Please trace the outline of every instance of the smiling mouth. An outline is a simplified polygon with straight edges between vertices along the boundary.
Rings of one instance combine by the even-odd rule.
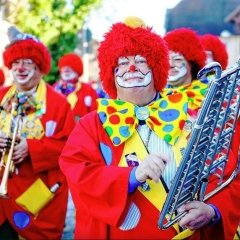
[[[180,72],[175,70],[171,70],[167,73],[171,76],[173,76],[178,74]]]

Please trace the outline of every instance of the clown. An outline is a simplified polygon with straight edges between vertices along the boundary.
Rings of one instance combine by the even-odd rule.
[[[197,74],[202,67],[204,67],[206,59],[206,54],[197,34],[192,29],[188,28],[180,28],[167,33],[164,37],[164,39],[168,46],[169,50],[169,60],[170,68],[168,74],[167,86],[163,90],[163,96],[178,92],[185,93],[190,100],[188,106],[188,113],[190,117],[189,121],[192,121],[192,126],[193,126],[197,116],[197,113],[199,109],[208,85],[208,79],[197,80]]]
[[[1,195],[0,200],[0,224],[3,228],[6,223],[10,223],[11,227],[21,238],[28,239],[60,239],[62,235],[67,207],[67,201],[68,189],[65,178],[59,168],[58,161],[59,156],[68,136],[74,127],[75,123],[74,116],[69,104],[66,99],[57,93],[48,85],[42,80],[42,76],[48,73],[50,69],[51,58],[48,49],[35,37],[28,34],[24,34],[13,26],[8,29],[8,34],[10,42],[7,46],[3,54],[4,65],[11,70],[13,76],[14,82],[12,86],[5,87],[0,89],[0,153],[2,161],[1,175],[5,175],[6,169],[10,158],[14,166],[13,171],[8,172],[10,176],[7,181],[7,193],[4,194],[2,184],[0,188]],[[16,129],[18,117],[21,121],[22,125],[19,129],[17,135],[12,134],[13,128]],[[54,186],[54,194],[49,190]],[[0,236],[1,239],[6,239],[6,236]],[[16,135],[16,141],[11,143],[11,138],[13,142]],[[12,145],[9,150],[9,141]],[[4,195],[10,197],[5,199]]]
[[[206,34],[199,37],[203,46],[206,52],[207,57],[206,62],[206,64],[214,61],[219,62],[223,70],[224,70],[227,68],[228,60],[228,54],[226,48],[226,47],[222,41],[218,37],[211,34]]]
[[[5,81],[5,77],[4,73],[2,69],[0,69],[0,87],[2,87],[3,86]]]
[[[77,120],[82,117],[86,114],[96,109],[97,107],[96,99],[98,98],[96,91],[92,88],[90,84],[85,84],[87,83],[80,82],[79,78],[83,75],[83,64],[81,58],[77,54],[73,53],[68,53],[61,57],[58,62],[58,67],[60,71],[61,79],[53,85],[54,89],[59,92],[67,96],[67,99],[71,106],[74,112],[75,116]]]
[[[188,115],[188,108],[189,98],[184,93],[177,93],[164,96],[160,93],[166,85],[169,71],[169,55],[167,47],[162,38],[158,35],[140,19],[135,17],[128,17],[124,23],[115,23],[105,35],[105,39],[101,42],[98,51],[98,57],[101,81],[106,92],[113,99],[99,99],[97,111],[92,112],[81,119],[69,137],[60,157],[60,166],[67,179],[76,209],[76,220],[75,239],[160,239],[185,238],[200,239],[205,237],[212,238],[233,236],[235,231],[224,229],[229,227],[230,221],[224,216],[228,216],[228,211],[224,210],[224,202],[231,206],[231,212],[237,211],[238,206],[237,199],[233,199],[238,193],[225,189],[206,203],[197,201],[188,203],[184,206],[190,214],[183,217],[180,222],[167,230],[159,229],[157,222],[173,178],[179,164],[181,151],[187,144],[185,136],[189,130]],[[238,187],[240,181],[235,181],[229,188]],[[234,219],[234,224],[238,224],[238,219]],[[214,183],[210,182],[209,187]]]

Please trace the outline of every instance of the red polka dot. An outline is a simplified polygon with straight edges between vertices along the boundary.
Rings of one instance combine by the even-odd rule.
[[[118,115],[113,115],[109,117],[109,122],[112,124],[118,124],[120,121],[120,119]]]
[[[125,123],[128,124],[133,124],[134,122],[134,118],[130,117],[128,117],[125,119]]]
[[[176,103],[180,102],[182,98],[182,94],[171,94],[173,95],[169,95],[169,101],[173,102],[171,103]]]
[[[195,93],[190,91],[188,91],[187,94],[188,97],[193,98],[195,97]]]
[[[152,116],[150,116],[150,118],[155,125],[160,126],[161,126],[161,124],[158,120],[158,119]]]
[[[151,129],[154,130],[154,126],[152,122],[148,121],[147,121]]]
[[[117,111],[114,107],[110,106],[108,107],[107,108],[107,113],[110,114],[117,112]]]
[[[185,120],[180,120],[179,124],[179,128],[182,130],[185,124]]]

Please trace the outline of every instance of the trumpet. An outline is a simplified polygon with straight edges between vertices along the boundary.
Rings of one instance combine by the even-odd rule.
[[[2,175],[2,179],[0,187],[0,197],[4,198],[8,198],[7,192],[8,180],[9,176],[14,173],[15,169],[15,166],[12,160],[13,150],[16,143],[17,136],[21,134],[22,123],[22,119],[21,116],[18,116],[14,119],[15,112],[17,108],[17,103],[12,102],[11,118],[10,125],[8,130],[7,137],[8,139],[12,138],[11,142],[10,147],[8,150],[8,145],[3,149],[0,164],[0,172],[2,172],[3,167],[5,167]],[[5,157],[8,153],[7,159],[5,162]],[[13,134],[12,132],[12,126],[14,126]]]

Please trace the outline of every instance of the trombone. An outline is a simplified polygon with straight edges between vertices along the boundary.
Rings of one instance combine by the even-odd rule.
[[[11,138],[11,143],[9,151],[8,150],[8,145],[3,149],[0,164],[0,171],[1,173],[4,166],[5,166],[2,177],[2,180],[0,186],[0,197],[4,198],[8,198],[7,192],[8,180],[9,176],[15,171],[15,166],[12,160],[13,150],[16,143],[17,136],[21,134],[22,122],[22,117],[18,116],[14,119],[15,112],[17,108],[17,103],[12,102],[11,118],[10,125],[8,130],[7,137],[9,139]],[[5,157],[8,152],[7,160],[5,162]],[[14,126],[13,134],[12,132],[12,126]],[[11,134],[12,135],[12,139],[11,136]]]

